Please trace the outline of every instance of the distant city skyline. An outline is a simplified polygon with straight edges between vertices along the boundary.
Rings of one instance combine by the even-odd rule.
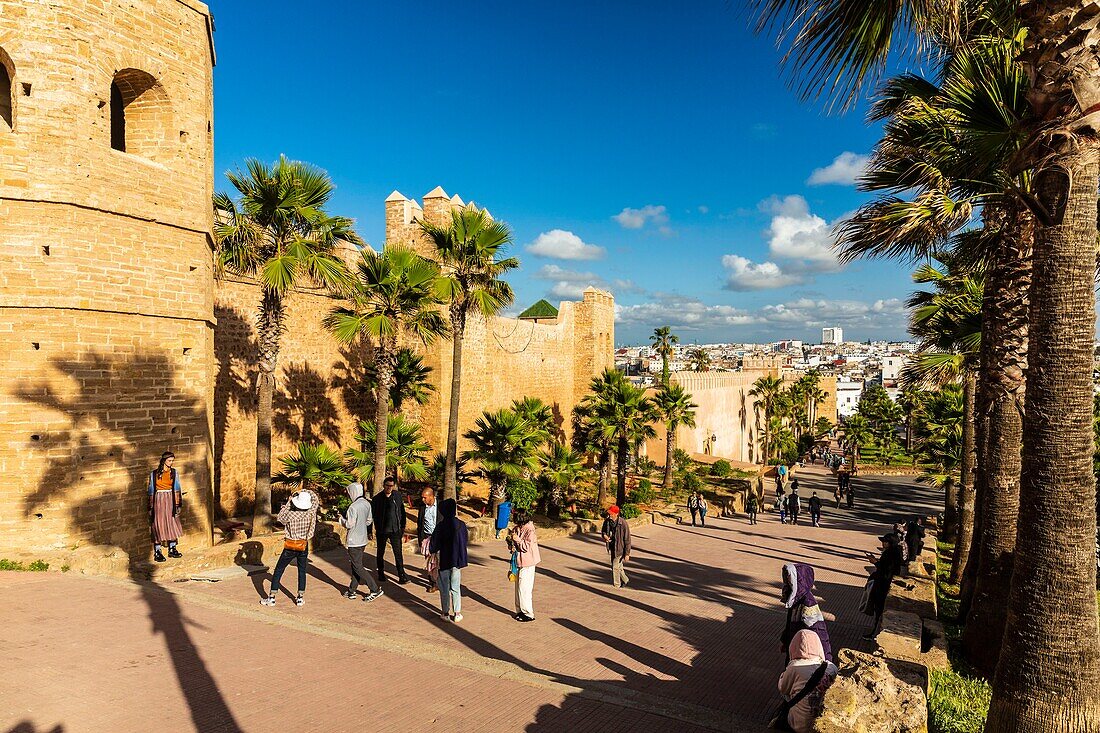
[[[299,3],[273,0],[262,7],[238,0],[211,0],[216,19],[215,140],[217,186],[225,188],[224,171],[238,167],[249,155],[270,161],[283,154],[326,168],[338,186],[330,210],[356,218],[359,232],[376,248],[383,243],[385,198],[393,189],[417,200],[436,186],[478,203],[512,226],[521,269],[509,278],[516,292],[515,314],[544,297],[556,306],[591,284],[614,292],[618,308],[616,342],[640,342],[657,326],[670,325],[686,340],[767,340],[779,335],[815,341],[822,325],[840,325],[855,338],[905,338],[904,299],[912,289],[907,266],[889,262],[838,263],[830,249],[830,228],[866,199],[853,186],[879,133],[859,107],[842,116],[825,116],[817,105],[803,103],[783,84],[772,39],[755,37],[739,4],[591,3],[566,2],[536,6],[488,0],[475,12],[454,3],[388,4],[318,3],[302,14]],[[286,108],[288,90],[308,90],[307,99],[340,99],[338,108]],[[290,65],[279,43],[287,18],[293,18],[297,53]],[[489,52],[456,53],[455,40]],[[745,105],[746,80],[751,80],[751,105]]]

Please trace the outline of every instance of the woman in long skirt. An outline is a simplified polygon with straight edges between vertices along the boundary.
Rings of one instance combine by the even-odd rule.
[[[182,556],[177,547],[177,542],[183,531],[179,519],[182,503],[182,493],[178,472],[173,468],[174,454],[166,451],[161,457],[158,467],[150,475],[148,494],[149,502],[149,514],[155,562],[165,562],[166,558],[162,552],[162,544],[167,543],[169,557],[178,558]]]

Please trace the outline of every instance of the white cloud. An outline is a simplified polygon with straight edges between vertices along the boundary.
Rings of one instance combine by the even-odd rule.
[[[722,264],[728,271],[725,289],[737,291],[759,290],[782,287],[802,283],[802,278],[796,275],[784,273],[778,265],[772,262],[755,263],[748,259],[737,255],[730,254],[722,257]]]
[[[703,205],[701,205],[697,207],[697,209],[700,214],[708,214],[710,210],[709,206]]]
[[[843,185],[855,185],[863,174],[871,156],[845,151],[840,154],[828,166],[814,170],[807,181],[807,185],[826,185],[830,184]]]
[[[581,298],[584,289],[591,285],[599,287],[604,287],[602,279],[594,273],[571,270],[552,264],[546,264],[534,274],[534,278],[551,282],[547,294],[557,299],[576,300]]]
[[[674,295],[662,295],[656,301],[634,305],[624,305],[616,304],[616,321],[625,325],[634,325],[652,329],[650,324],[669,325],[675,329],[694,330],[750,325],[754,322],[751,315],[746,311],[732,306],[722,305],[707,305],[697,299]]]
[[[569,231],[558,229],[554,229],[538,235],[535,240],[526,246],[526,250],[532,254],[541,257],[566,260],[591,260],[602,259],[607,251],[602,247],[584,242],[581,238]]]
[[[626,207],[618,214],[611,217],[626,229],[641,229],[648,224],[655,225],[662,234],[671,234],[672,230],[668,225],[669,219],[665,205],[647,205],[639,209]]]
[[[808,203],[802,196],[791,195],[782,198],[773,197],[762,203],[762,207],[773,215],[767,233],[770,253],[772,257],[786,260],[785,268],[792,274],[835,272],[842,268],[833,250],[834,237],[833,228],[843,217],[831,223],[810,211]]]

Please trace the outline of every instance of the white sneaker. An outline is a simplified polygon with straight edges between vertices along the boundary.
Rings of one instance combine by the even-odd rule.
[[[462,621],[463,617],[461,613],[459,613],[454,616],[453,621],[457,623]]]
[[[261,599],[260,603],[265,606],[276,606],[276,598],[274,595],[270,595]]]
[[[381,589],[379,591],[365,595],[363,599],[364,602],[368,602],[373,601],[385,594]]]
[[[302,595],[298,595],[295,600],[295,604],[300,607],[304,605],[304,598]]]

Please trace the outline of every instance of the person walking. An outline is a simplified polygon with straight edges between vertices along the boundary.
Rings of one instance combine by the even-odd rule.
[[[837,487],[834,491],[833,494],[836,503],[836,507],[838,510],[841,506],[842,494],[839,483]]]
[[[837,676],[837,667],[826,658],[819,638],[810,631],[802,630],[795,635],[788,647],[789,662],[778,680],[778,689],[784,700],[769,727],[801,733],[811,733],[814,728],[814,722],[822,710],[824,694]]]
[[[897,537],[892,531],[880,537],[880,553],[876,560],[875,554],[867,553],[867,558],[873,562],[865,591],[865,598],[861,603],[861,609],[865,614],[873,616],[874,620],[871,630],[861,638],[868,640],[874,639],[881,629],[882,619],[889,590],[895,576],[901,571],[901,553],[897,543]]]
[[[755,493],[750,491],[747,497],[746,504],[746,511],[749,517],[750,525],[757,525],[758,501]]]
[[[354,600],[358,597],[357,588],[360,583],[366,584],[369,592],[362,599],[367,602],[372,601],[383,594],[371,574],[364,570],[363,562],[364,552],[370,536],[373,520],[371,504],[365,498],[363,484],[356,482],[345,487],[351,501],[346,511],[346,515],[340,518],[340,523],[348,530],[345,543],[351,567],[351,576],[348,589],[344,594],[346,598]]]
[[[508,545],[510,550],[515,553],[518,570],[515,587],[516,620],[528,623],[536,618],[533,608],[533,591],[536,567],[541,560],[535,526],[525,510],[517,510],[513,516],[515,524],[508,536]]]
[[[631,546],[631,535],[628,523],[620,517],[620,508],[616,505],[612,505],[608,510],[608,515],[604,521],[601,533],[608,550],[611,560],[613,586],[617,588],[625,586],[630,582],[624,567],[624,563],[629,561]]]
[[[457,502],[449,498],[443,500],[439,506],[437,524],[430,539],[429,552],[438,554],[439,562],[439,579],[438,584],[441,602],[441,617],[457,623],[462,621],[461,604],[461,569],[467,566],[468,530],[466,524],[457,518]]]
[[[709,506],[702,493],[700,492],[697,496],[697,504],[700,520],[700,525],[705,527],[705,520]]]
[[[696,526],[699,511],[698,498],[698,493],[693,491],[690,495],[687,503],[691,519],[691,526]]]
[[[798,493],[798,488],[797,479],[792,479],[791,484],[791,492],[787,499],[788,513],[791,519],[791,525],[798,525],[798,518],[801,510],[800,501],[800,497]]]
[[[388,477],[384,479],[383,490],[373,498],[372,503],[377,547],[376,552],[376,563],[379,584],[387,581],[385,569],[385,550],[388,543],[392,548],[399,583],[404,584],[410,582],[403,563],[402,543],[407,517],[404,498],[401,492],[396,489],[396,482],[394,478]]]
[[[906,540],[908,547],[908,555],[911,562],[919,561],[920,556],[924,548],[924,542],[925,532],[922,517],[916,516],[906,525]]]
[[[811,517],[812,526],[816,527],[820,527],[820,521],[822,504],[821,500],[818,496],[816,491],[813,491],[808,503]]]
[[[438,582],[438,558],[429,549],[430,536],[434,531],[437,521],[436,493],[431,487],[424,487],[421,492],[421,506],[418,513],[417,526],[418,550],[425,559],[425,572],[428,578],[426,592],[431,593],[436,591]]]
[[[166,558],[162,552],[162,544],[168,543],[168,557],[177,558],[183,557],[178,548],[178,541],[183,532],[179,517],[182,507],[182,492],[178,471],[173,467],[175,455],[171,452],[167,451],[162,454],[157,468],[150,473],[148,491],[148,511],[155,562],[165,562]]]
[[[284,526],[284,547],[276,563],[268,596],[261,600],[261,604],[274,607],[282,576],[287,566],[292,562],[296,563],[298,574],[298,591],[295,602],[298,607],[304,605],[308,559],[308,544],[315,534],[317,516],[320,506],[318,496],[311,490],[306,489],[293,493],[284,504],[277,516],[277,521]]]
[[[781,523],[785,524],[787,515],[787,497],[781,488],[777,495],[776,503],[776,507],[780,515]]]
[[[854,493],[850,481],[846,476],[844,492],[846,497],[846,508],[851,509],[854,505]]]
[[[781,601],[787,610],[785,626],[780,639],[782,652],[786,653],[788,645],[798,631],[805,629],[818,635],[824,650],[824,658],[832,662],[832,649],[826,623],[817,600],[813,593],[815,575],[813,567],[805,563],[796,562],[785,564],[782,569],[782,586]]]

